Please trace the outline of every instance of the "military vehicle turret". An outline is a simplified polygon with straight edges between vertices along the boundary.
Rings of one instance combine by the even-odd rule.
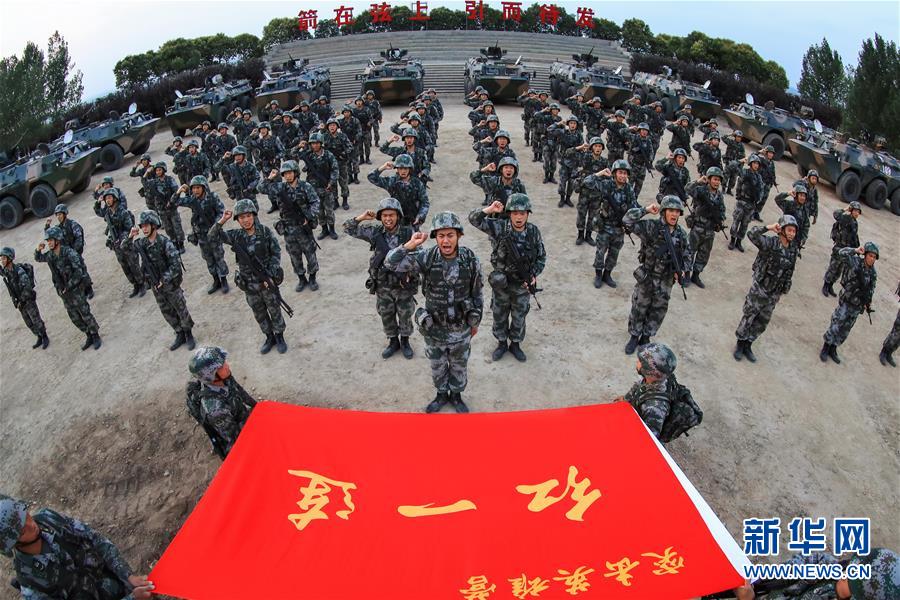
[[[744,102],[723,111],[726,119],[732,128],[741,130],[745,138],[755,142],[762,146],[771,145],[775,151],[775,159],[780,160],[788,147],[788,140],[813,128],[814,113],[810,107],[802,107],[799,114],[775,107],[773,101],[767,101],[764,106],[755,105],[753,95],[747,94]]]
[[[514,101],[528,89],[529,82],[536,74],[528,71],[520,56],[514,61],[504,58],[507,52],[497,45],[480,49],[480,56],[468,58],[465,67],[465,91],[467,95],[480,86],[487,90],[492,101]]]
[[[264,79],[256,90],[255,97],[255,107],[257,112],[273,100],[277,100],[279,105],[287,110],[297,105],[303,100],[311,100],[316,99],[323,95],[330,99],[331,91],[330,68],[322,66],[309,66],[309,59],[297,60],[292,59],[282,65],[282,71],[263,72]]]
[[[706,81],[703,85],[685,81],[673,74],[670,68],[664,67],[661,73],[656,75],[644,72],[638,72],[633,75],[631,82],[634,93],[640,94],[641,103],[645,105],[660,100],[666,120],[673,120],[676,113],[686,104],[692,104],[692,114],[702,120],[708,120],[714,117],[721,109],[718,99],[713,96],[709,90],[710,81]]]
[[[550,88],[552,97],[559,101],[563,101],[567,98],[580,93],[588,100],[596,96],[600,97],[604,107],[617,107],[623,105],[625,101],[632,97],[632,91],[621,74],[623,68],[610,69],[597,64],[597,57],[590,52],[580,54],[573,54],[574,64],[565,63],[558,61],[553,63],[550,68]]]
[[[225,83],[221,75],[219,74],[207,78],[205,87],[189,89],[186,94],[176,90],[176,100],[175,105],[166,109],[167,122],[174,136],[183,135],[207,119],[214,124],[220,122],[237,107],[250,108],[254,90],[249,80],[243,79],[232,82]]]
[[[73,130],[74,140],[88,143],[91,147],[100,148],[99,165],[105,171],[111,171],[120,168],[127,153],[139,156],[147,150],[161,120],[156,117],[138,112],[136,103],[132,103],[124,116],[115,111],[111,111],[108,119],[82,126],[78,119],[69,120],[66,125],[67,130]]]
[[[370,90],[374,91],[377,99],[383,103],[409,100],[414,98],[424,90],[424,67],[418,59],[406,59],[407,50],[392,47],[380,52],[381,59],[371,59],[362,74],[357,74],[356,79],[362,81],[361,88],[361,96]]]
[[[79,193],[88,188],[101,151],[85,142],[75,140],[73,133],[70,129],[64,137],[54,141],[52,145],[39,144],[38,149],[26,156],[14,161],[8,161],[0,167],[0,225],[4,228],[14,228],[22,222],[26,209],[41,219],[52,214],[58,198],[67,192]]]

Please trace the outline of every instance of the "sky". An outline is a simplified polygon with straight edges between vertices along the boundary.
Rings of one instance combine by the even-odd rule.
[[[84,98],[92,99],[115,90],[113,67],[121,57],[154,49],[171,38],[223,34],[251,33],[260,37],[265,24],[274,17],[295,16],[299,10],[317,8],[320,18],[328,18],[339,5],[354,6],[356,14],[368,8],[371,2],[345,1],[155,0],[84,1],[0,0],[0,56],[20,55],[27,41],[33,41],[45,49],[48,37],[57,29],[68,43],[75,65],[84,75]],[[684,35],[694,30],[752,45],[763,58],[776,61],[785,68],[792,88],[800,78],[801,58],[810,45],[827,38],[831,47],[839,52],[845,63],[855,65],[861,42],[877,33],[890,40],[900,42],[900,0],[856,1],[642,1],[555,1],[574,15],[578,6],[591,7],[596,17],[621,22],[634,16],[647,22],[653,32]],[[465,2],[427,0],[430,10],[439,6],[462,10]],[[500,0],[485,0],[487,5],[500,9]],[[395,0],[389,5],[411,4]],[[534,1],[522,0],[526,8]]]

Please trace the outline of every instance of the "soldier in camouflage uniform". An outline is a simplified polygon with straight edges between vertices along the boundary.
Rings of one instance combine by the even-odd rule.
[[[159,217],[167,234],[182,255],[185,251],[185,237],[180,216],[176,205],[172,204],[171,199],[179,187],[174,178],[166,174],[166,163],[158,162],[153,169],[147,169],[142,180],[145,192],[145,198],[149,209],[155,211]]]
[[[500,121],[498,115],[490,115],[485,119],[478,122],[468,131],[468,134],[473,137],[473,149],[477,155],[480,149],[480,144],[485,143],[491,143],[495,134],[499,131]]]
[[[692,131],[690,127],[690,119],[686,116],[682,116],[673,123],[666,126],[666,130],[673,132],[668,147],[671,152],[678,148],[684,149],[690,158],[691,154],[691,139]]]
[[[315,103],[311,106],[311,110],[316,114],[321,124],[322,123],[326,123],[329,119],[335,117],[334,112],[330,104],[328,99],[325,95],[321,95]]]
[[[210,241],[227,244],[234,250],[236,244],[240,244],[246,249],[249,256],[254,257],[275,284],[279,286],[284,277],[280,263],[281,250],[275,234],[258,220],[256,206],[248,199],[242,199],[236,203],[233,211],[227,209],[223,215],[210,229],[208,235]],[[281,310],[277,289],[270,289],[261,276],[255,272],[252,264],[246,263],[235,249],[238,270],[235,276],[235,283],[245,294],[246,300],[266,338],[260,349],[261,354],[266,354],[274,347],[282,354],[288,350],[283,334],[286,327]],[[237,229],[223,230],[224,224],[233,217],[241,227]]]
[[[648,343],[637,352],[638,359],[636,369],[642,380],[635,383],[622,399],[630,404],[641,418],[654,436],[659,437],[671,409],[669,378],[674,376],[677,360],[673,352],[667,345],[660,343]]]
[[[391,126],[390,131],[395,134],[401,135],[408,129],[412,129],[417,132],[416,145],[420,148],[424,150],[429,158],[429,162],[432,162],[434,143],[433,138],[421,124],[421,119],[417,112],[411,112],[408,117],[404,117],[401,122]]]
[[[342,109],[340,119],[339,117],[341,131],[345,134],[351,143],[352,148],[350,156],[349,167],[349,183],[358,184],[359,165],[363,161],[364,155],[364,147],[362,125],[358,117],[356,117],[353,110],[350,105],[345,104]],[[360,114],[367,113],[364,109]]]
[[[761,213],[768,199],[771,188],[776,185],[776,176],[774,154],[774,149],[771,145],[767,145],[759,156],[761,164],[760,174],[762,179],[763,185],[759,200],[752,218],[757,221],[762,221],[761,217]]]
[[[488,143],[486,139],[481,141],[481,147],[479,148],[479,143],[474,144],[472,149],[477,149],[479,166],[484,166],[490,163],[496,164],[505,158],[516,158],[516,154],[510,146],[510,134],[505,130],[499,129],[493,136],[492,140]]]
[[[492,162],[481,169],[472,171],[469,176],[472,183],[481,187],[485,193],[484,207],[494,202],[500,202],[504,207],[512,194],[517,193],[526,194],[525,184],[518,177],[519,165],[515,158],[505,157],[497,164]]]
[[[334,228],[335,224],[334,209],[336,204],[335,195],[338,184],[339,168],[337,160],[332,153],[324,148],[325,136],[318,132],[310,135],[308,142],[301,140],[296,153],[296,158],[305,162],[307,175],[306,181],[312,185],[319,199],[319,210],[318,221],[323,229],[316,238],[322,241],[326,236],[336,240],[338,236]]]
[[[841,282],[842,288],[838,305],[832,315],[830,326],[824,335],[824,344],[819,357],[824,362],[830,357],[835,364],[841,362],[837,354],[837,347],[845,341],[858,317],[864,311],[871,312],[871,303],[877,281],[877,273],[874,265],[879,256],[879,248],[874,242],[866,242],[863,246],[842,248],[838,252],[840,259],[846,264]]]
[[[493,101],[487,100],[474,108],[474,110],[470,111],[467,116],[473,126],[478,123],[485,120],[492,115],[496,116],[496,111]]]
[[[210,161],[213,166],[212,172],[214,181],[219,179],[222,173],[216,168],[226,152],[232,150],[238,143],[235,136],[228,133],[228,124],[224,122],[218,124],[217,133],[213,139],[212,153],[210,157]]]
[[[95,187],[93,194],[94,200],[102,200],[107,190],[113,189],[119,194],[119,202],[123,207],[127,208],[127,200],[125,194],[121,189],[114,185],[114,178],[108,175],[103,177],[101,184]]]
[[[60,228],[63,234],[62,243],[74,249],[81,259],[85,275],[85,295],[91,300],[94,296],[93,283],[84,261],[83,253],[84,251],[84,232],[82,227],[79,223],[68,216],[69,211],[66,204],[60,203],[55,207],[54,212],[57,222],[56,226]],[[45,222],[44,230],[48,229],[52,224],[49,218]]]
[[[395,160],[400,154],[408,154],[413,160],[413,175],[421,180],[424,185],[431,181],[430,172],[430,164],[427,157],[427,153],[416,145],[418,134],[413,128],[407,128],[402,135],[403,146],[399,147],[391,147],[390,144],[401,140],[401,136],[395,134],[385,142],[378,147],[381,152],[390,156]]]
[[[635,197],[639,196],[641,190],[648,171],[653,168],[654,147],[650,133],[649,126],[646,122],[642,122],[637,126],[631,128],[625,135],[628,142],[628,158],[631,169],[631,180]]]
[[[846,209],[834,211],[833,215],[835,222],[831,231],[831,238],[834,243],[828,267],[825,274],[822,294],[826,297],[830,296],[837,297],[833,287],[841,276],[846,262],[839,256],[839,249],[846,247],[859,247],[860,243],[858,235],[858,220],[862,212],[861,205],[856,201],[852,201]]]
[[[538,93],[534,90],[530,89],[517,97],[517,102],[523,107],[523,111],[521,117],[524,127],[524,138],[526,146],[530,146],[531,120],[535,112],[543,108],[541,102],[538,98]]]
[[[393,161],[386,162],[369,173],[367,178],[369,182],[387,191],[391,197],[397,199],[402,207],[402,224],[410,226],[417,231],[426,218],[430,207],[430,203],[425,186],[420,180],[412,176],[413,162],[409,155],[401,154]],[[380,174],[387,169],[395,169],[396,174],[387,176]]]
[[[257,129],[258,125],[252,118],[252,113],[248,108],[242,111],[241,119],[236,121],[232,122],[233,131],[239,145],[243,144],[252,131]]]
[[[308,101],[304,100],[293,110],[293,115],[297,122],[298,130],[298,134],[297,139],[289,146],[285,146],[287,148],[296,146],[300,139],[306,139],[312,133],[318,130],[320,123],[316,114],[310,110],[310,105]]]
[[[605,147],[600,136],[594,136],[586,143],[566,151],[567,156],[576,166],[573,174],[574,180],[574,191],[580,195],[577,205],[576,227],[578,232],[575,245],[581,245],[586,242],[591,246],[595,245],[591,232],[591,227],[594,217],[600,206],[600,198],[593,190],[587,189],[584,185],[584,179],[588,176],[608,169],[609,163],[602,153]]]
[[[646,111],[645,107],[641,106],[641,100],[639,95],[635,94],[631,99],[624,104],[623,108],[626,113],[626,123],[631,127],[637,126],[642,120],[643,122]]]
[[[210,437],[214,452],[223,460],[231,450],[256,403],[255,399],[242,387],[232,375],[225,350],[215,346],[198,348],[189,361],[188,369],[195,380],[189,381],[186,387],[186,403],[188,412],[204,429]]]
[[[649,125],[650,129],[650,134],[653,145],[654,157],[661,143],[661,139],[667,125],[661,102],[655,101],[649,105],[646,114],[646,121]]]
[[[276,197],[280,212],[280,220],[273,225],[277,232],[284,236],[286,248],[298,281],[294,291],[302,292],[308,284],[312,291],[316,291],[320,288],[316,278],[319,267],[316,252],[318,246],[312,233],[317,224],[317,218],[320,212],[319,199],[313,186],[307,182],[300,180],[300,168],[296,161],[290,160],[283,163],[279,171],[272,170],[267,178],[260,182],[258,191]],[[282,180],[277,182],[279,172]],[[309,274],[308,281],[306,276],[307,270]],[[306,268],[303,263],[305,257]]]
[[[362,96],[358,96],[354,101],[352,109],[353,116],[359,121],[360,127],[360,136],[358,140],[358,153],[359,163],[371,164],[372,131],[373,125],[373,121],[377,122],[374,115],[375,108],[374,104],[370,107]],[[373,95],[373,102],[377,102]],[[380,104],[377,112],[380,112]]]
[[[783,213],[793,215],[798,224],[799,228],[797,239],[801,251],[804,247],[809,234],[810,220],[809,211],[810,207],[807,197],[807,187],[801,183],[795,184],[790,192],[782,192],[775,197],[775,203],[781,209]]]
[[[123,248],[121,243],[126,240],[131,229],[134,225],[134,218],[131,212],[119,203],[119,196],[115,189],[110,188],[104,192],[103,199],[104,206],[99,199],[94,204],[93,208],[96,215],[102,217],[106,222],[107,247],[113,251],[129,283],[133,286],[133,290],[129,297],[144,296],[145,290],[137,256],[133,251]]]
[[[479,260],[469,248],[459,246],[459,239],[463,233],[463,227],[458,217],[450,212],[440,212],[433,217],[430,237],[436,239],[437,245],[427,250],[417,250],[430,236],[422,232],[415,232],[409,241],[391,250],[385,259],[384,268],[397,273],[417,273],[421,276],[425,306],[416,310],[415,320],[425,341],[425,353],[430,363],[433,381],[438,394],[426,408],[427,414],[436,412],[449,402],[458,413],[469,412],[460,395],[467,385],[467,364],[470,353],[471,339],[477,332],[483,313],[482,273]]]
[[[692,269],[692,252],[687,233],[677,223],[684,211],[683,204],[677,196],[665,196],[660,204],[654,203],[645,208],[639,207],[630,209],[623,219],[623,224],[631,229],[642,240],[639,255],[640,266],[633,272],[637,281],[632,296],[632,304],[628,325],[630,338],[625,347],[626,354],[632,354],[638,345],[646,345],[657,332],[666,314],[673,284]],[[640,220],[647,214],[659,214],[661,218],[654,220]],[[675,258],[667,245],[670,239],[674,248]]]
[[[429,88],[426,92],[426,99],[430,99],[432,108],[435,115],[436,132],[439,128],[439,124],[444,119],[444,110],[441,102],[437,95],[437,90],[434,88]],[[380,105],[379,107],[378,114],[380,120]]]
[[[549,180],[553,181],[557,158],[560,163],[560,177],[557,191],[560,197],[558,207],[567,206],[573,207],[571,197],[574,192],[575,181],[573,177],[577,164],[565,156],[568,150],[580,146],[584,143],[584,139],[579,129],[581,123],[577,116],[572,115],[566,119],[564,128],[555,125],[548,129],[547,139],[552,141],[553,146],[552,153],[544,152],[545,178],[548,171],[548,154],[550,155]]]
[[[557,103],[552,103],[533,114],[531,122],[531,143],[533,151],[533,162],[539,162],[543,161],[543,151],[548,127],[553,124],[561,121],[559,114],[560,108]],[[545,177],[544,183],[548,182]]]
[[[248,151],[243,145],[238,145],[232,150],[224,154],[222,159],[216,166],[228,175],[223,176],[227,184],[226,192],[232,200],[248,198],[258,207],[256,197],[260,174],[257,168],[247,159]]]
[[[83,288],[84,272],[80,258],[73,249],[61,244],[63,234],[59,228],[52,227],[45,231],[46,242],[39,242],[33,258],[37,262],[47,262],[51,271],[53,284],[73,324],[86,335],[86,341],[82,346],[82,350],[92,347],[99,349],[102,343],[99,333],[99,327],[93,316]],[[49,252],[43,253],[45,247],[49,248]]]
[[[206,154],[200,152],[200,146],[198,140],[194,139],[189,142],[186,153],[182,159],[183,171],[185,181],[189,181],[194,175],[202,175],[208,178],[211,174],[212,166]]]
[[[32,517],[25,502],[0,494],[0,553],[11,558],[16,575],[14,583],[24,600],[49,600],[58,598],[104,600],[150,600],[154,584],[144,576],[136,576],[112,542],[82,522],[47,508],[38,510]]]
[[[252,131],[245,141],[245,145],[255,159],[256,166],[260,173],[268,173],[273,169],[278,169],[283,156],[286,151],[280,139],[273,135],[270,130],[270,124],[264,121],[260,123],[258,129]],[[272,213],[278,210],[278,206],[273,202],[267,213]],[[254,183],[254,188],[258,185],[258,181]],[[254,198],[256,190],[254,189]]]
[[[701,142],[693,144],[693,149],[698,152],[697,166],[699,175],[702,176],[707,172],[709,168],[715,167],[719,169],[723,168],[721,150],[719,149],[720,141],[720,137],[717,132],[713,132]]]
[[[685,104],[680,111],[677,111],[674,116],[676,122],[686,119],[687,121],[687,127],[689,134],[689,139],[693,136],[695,119],[692,112],[692,104]]]
[[[816,224],[818,213],[818,190],[817,186],[819,178],[817,170],[810,169],[805,177],[794,183],[803,183],[807,189],[807,202],[809,205],[809,213],[812,224]]]
[[[345,211],[350,209],[348,201],[349,193],[349,176],[353,150],[353,144],[346,134],[339,130],[339,122],[335,119],[329,119],[326,124],[326,131],[323,135],[323,144],[326,150],[334,156],[338,164],[338,180],[342,201],[342,206]],[[334,208],[338,208],[338,202],[335,196],[334,201]]]
[[[474,108],[489,100],[489,95],[486,89],[481,86],[477,86],[475,90],[466,96],[464,98],[464,104]]]
[[[584,135],[584,130],[586,114],[587,113],[584,95],[580,93],[577,93],[564,100],[564,104],[569,108],[573,115],[579,119],[578,129],[581,134]]]
[[[630,173],[630,168],[626,160],[618,160],[613,163],[612,168],[589,175],[583,180],[582,188],[599,198],[600,205],[592,223],[593,229],[597,231],[595,256],[593,265],[595,270],[594,287],[598,289],[605,284],[612,288],[617,287],[617,283],[612,279],[611,274],[616,265],[619,253],[624,243],[625,231],[622,220],[628,210],[638,206],[631,186],[628,181]]]
[[[178,176],[179,182],[183,184],[189,180],[185,175],[184,159],[188,151],[183,146],[183,141],[180,136],[176,136],[173,140],[172,144],[165,149],[165,153],[173,158],[173,172]]]
[[[751,154],[747,160],[749,164],[742,169],[738,185],[736,202],[732,217],[732,225],[730,229],[729,251],[736,249],[743,253],[742,241],[745,235],[751,219],[763,190],[763,181],[760,173],[761,167],[761,161],[757,154]]]
[[[199,247],[207,266],[208,271],[212,277],[212,283],[206,293],[211,294],[220,289],[224,295],[230,291],[227,277],[229,270],[224,258],[224,249],[221,242],[210,240],[207,234],[212,225],[221,218],[224,212],[224,205],[218,195],[210,190],[208,182],[203,176],[195,176],[191,181],[190,187],[183,185],[172,196],[171,203],[175,205],[189,208],[192,212],[191,223],[192,233],[188,236],[188,240]]]
[[[893,326],[884,341],[880,352],[879,359],[882,365],[889,365],[896,368],[896,363],[892,356],[894,351],[900,346],[900,310],[898,310]],[[900,300],[900,283],[893,294]]]
[[[383,120],[383,115],[380,103],[376,98],[373,90],[368,90],[365,94],[365,104],[372,116],[371,125],[372,137],[373,135],[372,143],[377,146],[380,142],[379,132],[380,124]],[[433,96],[433,101],[440,107],[440,102],[437,98]]]
[[[299,141],[305,137],[302,132],[300,126],[294,122],[294,116],[292,112],[283,112],[280,118],[281,123],[275,135],[280,141],[284,149],[290,148],[296,145]]]
[[[128,239],[122,245],[135,249],[141,258],[141,264],[146,283],[153,293],[163,317],[176,333],[176,339],[170,347],[170,352],[186,344],[189,350],[193,350],[195,346],[192,330],[194,323],[186,305],[185,297],[181,285],[183,278],[183,267],[178,250],[169,238],[157,232],[162,224],[155,211],[150,210],[141,212],[139,219],[140,232],[145,236],[136,240],[139,231],[137,227],[132,228]]]
[[[372,253],[369,265],[369,277],[366,283],[367,290],[376,296],[376,311],[380,317],[388,343],[381,355],[384,359],[391,358],[399,349],[407,359],[413,358],[414,354],[408,340],[413,330],[413,316],[415,308],[415,294],[418,288],[419,278],[414,272],[396,273],[384,268],[385,259],[389,251],[408,242],[415,231],[411,226],[402,224],[403,208],[397,198],[384,198],[376,211],[369,210],[346,221],[343,225],[344,232],[355,238],[368,242]],[[378,223],[361,224],[365,221],[378,220]]]
[[[35,282],[32,265],[25,263],[15,264],[15,249],[8,247],[3,247],[0,251],[0,272],[14,306],[20,313],[26,326],[38,338],[32,347],[46,349],[49,343],[45,325],[36,302],[36,295]]]
[[[658,194],[656,196],[656,201],[661,201],[662,197],[669,195],[675,195],[681,197],[681,194],[686,191],[685,187],[690,180],[690,175],[688,169],[684,166],[687,159],[687,153],[683,148],[678,148],[674,151],[669,153],[666,157],[656,162],[655,169],[664,176],[660,179]]]
[[[685,219],[690,230],[689,241],[692,254],[691,259],[693,266],[689,279],[684,281],[685,286],[692,283],[703,289],[705,285],[699,276],[708,263],[717,231],[724,231],[725,226],[726,210],[721,184],[724,175],[719,167],[710,167],[704,176],[688,184],[684,191],[693,199],[693,212]]]
[[[151,161],[151,155],[148,153],[144,153],[141,157],[138,163],[134,165],[129,173],[129,176],[143,179],[146,170],[152,168]],[[138,192],[140,196],[145,197],[145,191],[142,185]]]
[[[710,138],[711,135],[714,134],[720,135],[718,131],[718,121],[714,118],[712,118],[705,123],[701,123],[699,130],[703,137],[704,141]]]
[[[206,120],[199,126],[194,128],[193,133],[200,141],[200,153],[206,156],[211,171],[211,167],[215,162],[215,153],[214,149],[215,143],[216,131],[212,129],[211,121]]]
[[[624,158],[625,154],[627,139],[628,126],[625,121],[626,113],[622,110],[617,110],[614,114],[614,118],[606,121],[606,134],[608,154],[609,161],[613,163]]]
[[[725,166],[726,184],[725,182],[726,194],[733,195],[733,189],[735,185],[740,177],[741,169],[741,165],[746,156],[743,140],[743,135],[740,130],[736,130],[720,139],[726,144],[726,150],[723,162]]]
[[[537,288],[537,280],[546,265],[546,254],[540,231],[535,224],[527,222],[532,211],[530,199],[523,193],[516,193],[511,195],[506,204],[496,201],[484,208],[476,208],[469,215],[469,222],[490,237],[492,246],[491,264],[494,270],[488,279],[493,291],[491,305],[493,316],[492,333],[499,343],[491,356],[494,361],[500,360],[508,350],[520,362],[526,362],[526,356],[520,346],[526,334],[526,317],[530,309],[530,286],[532,290]],[[522,263],[517,262],[511,250],[510,244],[514,245]],[[505,213],[503,219],[491,216]]]
[[[737,342],[733,357],[739,361],[743,355],[751,362],[756,362],[756,358],[752,351],[752,344],[765,330],[770,320],[775,307],[782,295],[788,293],[790,289],[799,247],[795,240],[798,228],[796,221],[791,215],[783,215],[778,222],[765,227],[761,226],[752,227],[747,237],[759,250],[753,265],[753,280],[743,306],[743,315],[735,333]],[[778,236],[765,236],[766,231],[774,231]]]
[[[598,97],[594,97],[590,102],[585,104],[583,110],[585,124],[586,126],[587,138],[600,137],[605,130],[608,117],[602,106],[602,100]]]

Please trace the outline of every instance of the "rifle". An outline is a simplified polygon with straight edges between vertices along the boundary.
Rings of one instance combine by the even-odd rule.
[[[279,202],[287,202],[293,205],[297,212],[304,218],[304,222],[298,226],[308,235],[318,249],[321,250],[321,247],[316,240],[312,228],[309,223],[309,220],[299,207],[296,204],[291,196],[287,195],[284,199],[279,198]]]
[[[672,183],[679,198],[681,199],[685,206],[688,206],[688,197],[682,181],[678,174],[674,162],[669,162],[666,168],[666,175]]]
[[[867,315],[870,325],[874,324],[872,323],[871,313],[876,312],[867,305],[865,308],[865,311]]]
[[[620,216],[618,215],[619,211],[615,210],[616,215],[619,217],[615,220],[617,224],[623,227],[623,230],[626,234],[631,242],[633,246],[636,245],[631,235],[630,229],[621,222],[624,217],[624,213]],[[613,205],[613,201],[608,201],[612,208],[618,209],[618,205]]]
[[[141,264],[145,271],[150,277],[151,283],[154,289],[158,289],[161,284],[164,281],[162,276],[157,270],[143,246],[137,243],[137,239],[132,241],[132,246],[135,247],[141,258]],[[179,260],[182,270],[185,270],[185,268],[179,256]]]
[[[232,246],[241,263],[248,264],[254,273],[276,297],[280,306],[291,319],[293,315],[293,309],[286,303],[281,294],[279,288],[265,269],[256,256],[250,253],[240,240],[234,239],[232,242]]]
[[[506,246],[510,254],[513,259],[516,272],[516,276],[523,280],[524,285],[534,300],[538,310],[543,310],[535,294],[544,290],[531,283],[532,275],[531,268],[526,257],[520,253],[510,234],[505,236],[502,241]]]
[[[668,224],[663,221],[659,221],[663,229],[663,233],[667,248],[669,254],[676,272],[679,284],[682,290],[685,302],[687,299],[684,283],[684,279],[685,273],[672,239]]]

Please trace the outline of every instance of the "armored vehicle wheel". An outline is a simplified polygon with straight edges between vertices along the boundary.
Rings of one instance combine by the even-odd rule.
[[[892,193],[890,201],[890,208],[892,212],[896,215],[900,215],[900,187]]]
[[[146,152],[150,145],[150,140],[139,146],[132,148],[131,153],[134,156],[140,156]]]
[[[22,221],[24,217],[24,209],[21,203],[15,197],[9,196],[0,201],[0,226],[6,229],[11,229],[19,225]]]
[[[74,186],[73,186],[71,191],[76,194],[82,192],[87,189],[90,185],[92,178],[90,172],[83,180]]]
[[[29,202],[30,208],[35,215],[40,218],[44,218],[51,215],[57,203],[57,195],[53,188],[46,184],[37,184],[31,191],[29,197]]]
[[[877,179],[871,182],[867,187],[865,193],[865,201],[868,206],[876,210],[879,210],[884,207],[885,201],[887,198],[887,188],[886,184],[883,180]]]
[[[656,94],[652,92],[651,92],[647,94],[646,99],[646,103],[650,103],[654,102],[658,100],[658,98]]]
[[[118,169],[122,165],[124,158],[124,154],[120,146],[114,143],[107,144],[101,149],[99,162],[104,171],[112,171]]]
[[[242,109],[246,109],[250,108],[251,104],[251,98],[249,95],[245,95],[240,98],[239,104]]]
[[[807,172],[807,169],[802,166],[802,165],[798,163],[797,166],[798,172],[801,178],[807,177],[806,176]]]
[[[673,100],[670,98],[663,98],[662,102],[661,100],[663,110],[662,112],[665,118],[670,121],[674,119],[674,115]]]
[[[569,98],[575,95],[576,95],[577,91],[575,87],[575,86],[570,85],[568,88],[565,98]]]
[[[779,135],[777,133],[771,132],[764,137],[761,144],[764,147],[768,145],[772,146],[774,150],[774,160],[780,160],[785,152],[785,140]]]
[[[858,175],[852,171],[846,171],[839,177],[836,188],[839,198],[848,203],[857,200],[860,194],[861,187]]]

